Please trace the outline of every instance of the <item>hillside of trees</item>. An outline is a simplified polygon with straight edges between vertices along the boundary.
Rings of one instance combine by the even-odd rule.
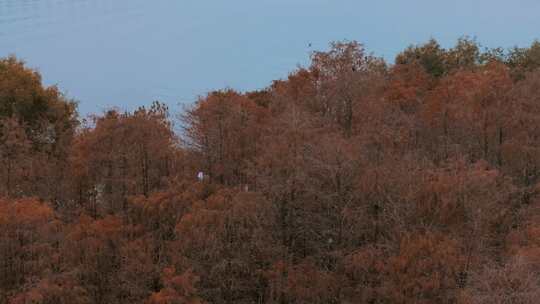
[[[154,304],[252,303],[372,303],[439,303],[486,304],[537,303],[540,298],[540,41],[525,48],[486,49],[470,38],[461,38],[452,48],[443,48],[434,40],[404,49],[391,64],[367,52],[359,42],[333,42],[327,51],[313,52],[309,66],[300,67],[263,90],[241,93],[228,88],[208,93],[179,113],[172,113],[160,101],[128,113],[112,109],[98,115],[79,117],[76,104],[57,88],[43,86],[40,74],[14,57],[0,59],[0,304],[91,304],[139,303]]]

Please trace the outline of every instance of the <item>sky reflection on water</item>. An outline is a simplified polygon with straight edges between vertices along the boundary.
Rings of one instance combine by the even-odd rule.
[[[423,0],[400,1],[396,0],[373,1],[287,0],[238,0],[232,1],[206,0],[0,0],[0,57],[15,54],[29,65],[41,71],[47,84],[57,84],[67,95],[80,101],[80,111],[84,114],[101,111],[113,105],[126,109],[131,109],[158,99],[166,102],[174,108],[180,103],[188,103],[210,90],[227,87],[243,90],[261,88],[270,84],[271,80],[284,77],[299,64],[307,64],[310,50],[325,49],[329,41],[346,39],[364,42],[369,50],[390,60],[400,50],[411,43],[416,43],[435,37],[445,46],[450,46],[462,34],[476,35],[481,42],[488,46],[526,45],[538,37],[540,2],[527,0],[513,2],[494,0],[465,1],[461,0],[443,2]]]

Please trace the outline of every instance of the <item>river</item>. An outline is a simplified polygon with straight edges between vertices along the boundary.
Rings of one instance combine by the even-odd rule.
[[[115,105],[128,110],[155,100],[165,101],[172,107],[194,101],[198,96],[214,89],[230,87],[242,90],[260,88],[270,84],[271,80],[287,75],[307,54],[305,41],[296,42],[280,41],[280,36],[268,39],[269,35],[291,30],[284,27],[277,27],[263,18],[251,16],[249,10],[257,8],[246,1],[238,6],[232,6],[226,1],[138,0],[0,0],[0,58],[13,54],[41,72],[46,85],[56,84],[70,97],[80,101],[79,108],[83,114],[98,112]],[[267,59],[270,53],[277,57],[270,64]],[[290,56],[292,48],[296,48],[294,56]]]

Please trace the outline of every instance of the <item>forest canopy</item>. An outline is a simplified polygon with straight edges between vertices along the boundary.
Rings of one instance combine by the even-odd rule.
[[[487,49],[465,36],[449,49],[432,40],[405,48],[391,64],[369,52],[356,41],[333,42],[327,51],[312,52],[310,65],[299,68],[261,90],[246,92],[224,89],[210,92],[178,113],[171,113],[164,103],[156,102],[133,111],[110,110],[81,119],[74,101],[64,96],[58,88],[43,85],[40,74],[14,57],[0,59],[0,304],[137,303],[155,304],[252,303],[536,303],[540,295],[540,44],[537,40],[527,48]]]

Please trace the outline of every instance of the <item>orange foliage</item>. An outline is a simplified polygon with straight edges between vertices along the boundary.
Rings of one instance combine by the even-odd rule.
[[[476,42],[465,37],[448,50],[434,40],[405,49],[392,66],[370,54],[357,42],[334,42],[328,51],[313,52],[310,66],[298,68],[288,76],[259,91],[241,93],[230,89],[210,92],[178,115],[178,129],[165,104],[157,102],[129,113],[110,110],[77,122],[74,104],[53,87],[43,87],[39,74],[14,58],[0,59],[0,304],[39,303],[119,303],[175,304],[232,303],[536,303],[540,292],[540,72],[535,70],[538,45],[505,53],[498,50],[482,51]]]

